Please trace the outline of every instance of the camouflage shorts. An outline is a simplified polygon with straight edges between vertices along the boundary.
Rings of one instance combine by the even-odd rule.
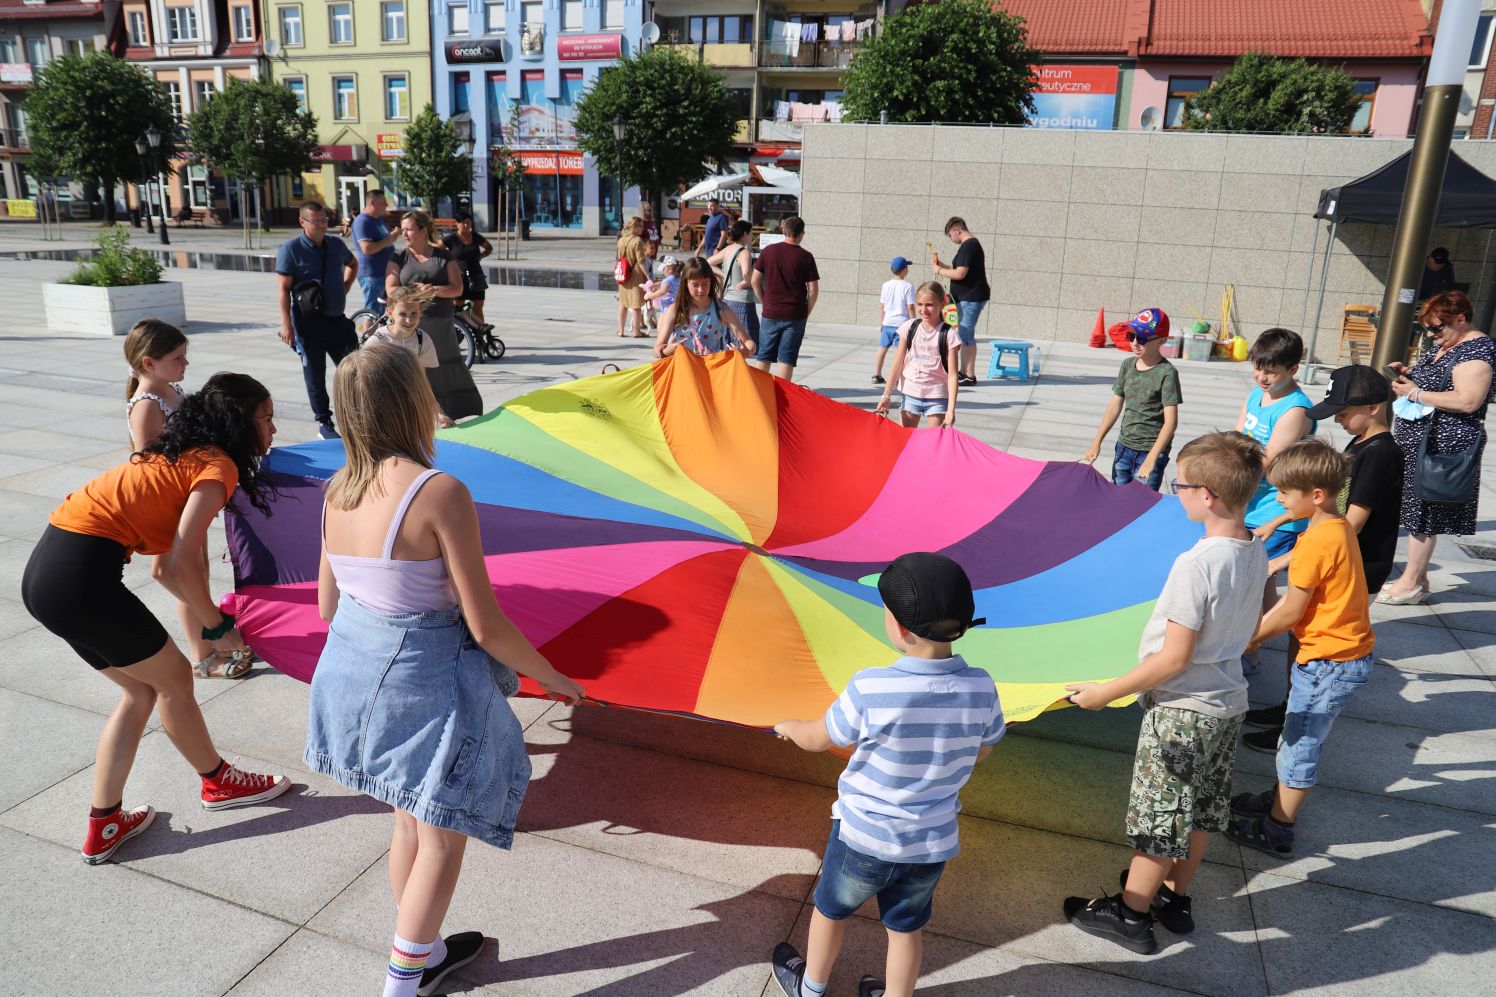
[[[1191,831],[1220,832],[1226,825],[1236,744],[1242,725],[1242,717],[1223,719],[1179,708],[1156,706],[1146,710],[1139,737],[1125,826],[1128,845],[1147,855],[1175,859],[1188,858]]]

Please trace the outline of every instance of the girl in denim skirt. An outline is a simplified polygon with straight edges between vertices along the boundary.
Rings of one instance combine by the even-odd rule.
[[[354,352],[338,366],[334,390],[347,464],[328,482],[317,603],[330,632],[312,682],[306,761],[310,767],[396,808],[388,871],[398,913],[384,993],[388,997],[435,993],[445,975],[477,959],[483,934],[468,931],[443,939],[438,932],[453,894],[468,836],[508,850],[531,771],[519,723],[505,699],[518,691],[517,671],[569,704],[582,698],[582,688],[555,670],[500,610],[488,581],[474,502],[462,483],[433,469],[435,398],[413,354],[385,343]]]

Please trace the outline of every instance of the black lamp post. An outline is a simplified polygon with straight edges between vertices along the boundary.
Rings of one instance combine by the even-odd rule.
[[[475,138],[470,132],[463,142],[464,149],[469,160],[469,183],[470,187],[467,210],[472,214],[477,200],[475,162],[474,157],[477,145]]]
[[[141,164],[143,181],[137,185],[137,193],[140,204],[138,213],[144,217],[148,234],[154,234],[154,228],[152,219],[153,209],[149,202],[149,163],[147,158],[150,148],[147,138],[143,136],[136,140],[134,144]]]
[[[615,171],[618,185],[618,194],[616,204],[619,234],[622,234],[624,213],[622,204],[624,195],[622,175],[622,146],[626,132],[626,120],[621,112],[616,114],[613,120],[613,130],[617,163],[617,167]]]
[[[168,233],[168,219],[166,207],[166,189],[157,172],[158,184],[161,195],[161,222],[159,230],[160,243],[165,246],[170,244]],[[151,152],[151,166],[155,167],[158,161],[160,144],[162,139],[162,131],[153,123],[147,128],[146,136]]]

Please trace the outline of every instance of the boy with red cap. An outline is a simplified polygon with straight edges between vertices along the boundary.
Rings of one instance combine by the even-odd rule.
[[[1156,492],[1160,489],[1173,437],[1178,424],[1178,406],[1183,401],[1177,369],[1160,353],[1169,335],[1169,318],[1160,308],[1145,309],[1126,323],[1133,355],[1123,361],[1113,385],[1113,395],[1093,441],[1083,460],[1092,464],[1099,456],[1102,443],[1120,416],[1122,423],[1112,469],[1112,481],[1118,485],[1141,479]]]

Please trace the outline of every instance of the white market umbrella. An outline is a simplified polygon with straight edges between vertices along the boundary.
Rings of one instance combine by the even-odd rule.
[[[711,176],[699,182],[681,195],[679,199],[683,201],[692,200],[725,189],[744,185],[751,179],[749,174],[744,173]]]

